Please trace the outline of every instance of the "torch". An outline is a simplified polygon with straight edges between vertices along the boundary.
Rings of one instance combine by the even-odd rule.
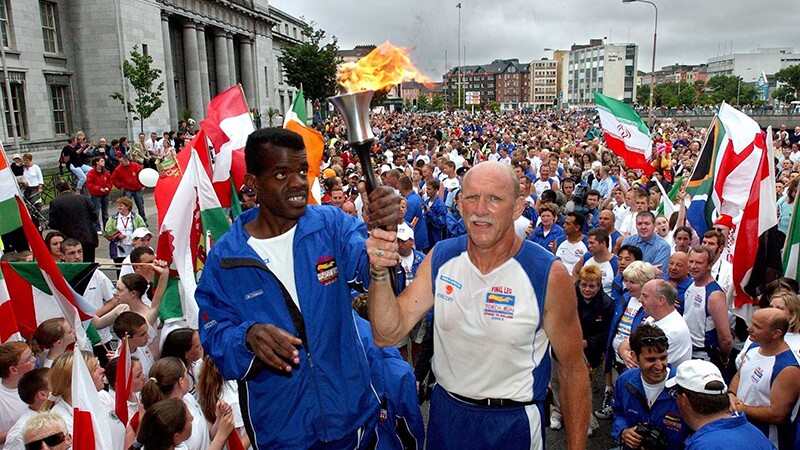
[[[420,81],[429,81],[425,76],[418,72],[411,62],[405,50],[394,46],[387,41],[356,62],[346,63],[340,67],[337,76],[337,80],[347,93],[328,98],[328,100],[342,116],[346,128],[348,142],[358,156],[365,178],[366,191],[368,196],[378,185],[371,158],[371,151],[375,138],[369,122],[369,109],[372,98],[376,91],[384,90],[407,79],[416,79]],[[390,279],[395,292],[397,285],[397,270],[390,270]],[[386,229],[395,230],[397,225],[391,225]]]

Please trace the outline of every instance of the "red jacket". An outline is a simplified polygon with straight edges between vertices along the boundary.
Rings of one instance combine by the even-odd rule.
[[[106,196],[110,193],[112,186],[112,174],[106,169],[99,173],[96,169],[91,169],[86,175],[86,181],[85,186],[87,187],[88,191],[91,196]]]
[[[129,191],[136,191],[143,190],[144,186],[140,182],[138,178],[139,172],[143,169],[137,162],[131,162],[128,166],[121,165],[115,169],[111,177],[111,180],[115,186],[121,189]]]

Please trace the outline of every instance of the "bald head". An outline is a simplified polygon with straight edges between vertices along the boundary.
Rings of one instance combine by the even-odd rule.
[[[516,174],[509,165],[504,164],[494,161],[489,161],[478,164],[465,173],[463,180],[463,184],[466,188],[470,180],[477,179],[479,184],[486,177],[498,180],[507,180],[507,187],[513,192],[515,197],[521,196],[521,192],[519,179]]]
[[[688,260],[689,258],[687,253],[678,251],[671,255],[668,263],[668,267],[667,271],[671,281],[676,282],[680,282],[688,277]]]
[[[787,333],[789,326],[789,321],[784,312],[776,308],[763,308],[754,312],[751,318],[752,321],[760,323],[763,326],[773,331],[777,330],[781,331],[781,338]]]

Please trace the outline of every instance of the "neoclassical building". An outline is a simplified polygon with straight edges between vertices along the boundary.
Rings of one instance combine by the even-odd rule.
[[[264,113],[270,108],[280,109],[282,115],[297,91],[286,84],[277,59],[283,48],[303,40],[304,22],[269,6],[268,0],[0,0],[0,30],[5,44],[3,66],[7,68],[20,151],[32,151],[42,167],[52,167],[67,136],[81,129],[93,140],[105,135],[109,140],[125,135],[134,140],[140,126],[119,102],[108,97],[113,92],[122,92],[129,100],[134,94],[123,78],[121,66],[134,46],[153,57],[154,66],[162,70],[165,105],[145,121],[145,132],[175,129],[180,118],[188,116],[200,122],[204,117],[206,105],[213,96],[238,83],[243,87],[249,106]],[[13,145],[12,120],[7,107],[5,86],[0,86],[5,126],[0,128],[0,137],[9,149]]]

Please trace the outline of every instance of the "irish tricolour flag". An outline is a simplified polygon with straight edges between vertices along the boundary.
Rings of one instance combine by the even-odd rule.
[[[629,105],[598,93],[594,92],[595,100],[603,129],[607,147],[619,156],[623,158],[627,166],[634,169],[642,169],[646,175],[652,174],[654,169],[650,162],[652,151],[652,137],[647,127]]]
[[[320,167],[324,150],[324,140],[322,135],[316,130],[307,126],[307,112],[305,104],[305,100],[301,89],[294,101],[291,109],[286,113],[283,127],[301,135],[304,141],[309,169],[307,174],[309,182],[309,189],[308,204],[321,204],[320,188],[319,181]]]

